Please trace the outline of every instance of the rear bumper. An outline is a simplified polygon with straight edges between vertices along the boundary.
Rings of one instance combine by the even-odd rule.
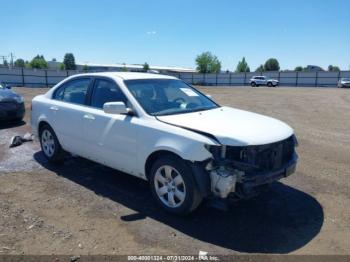
[[[7,103],[0,103],[0,121],[4,121],[19,120],[23,118],[25,114],[25,108],[24,103],[19,103],[21,104],[15,103],[9,103],[5,102]]]

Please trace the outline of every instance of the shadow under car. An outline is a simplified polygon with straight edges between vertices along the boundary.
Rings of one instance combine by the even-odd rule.
[[[312,240],[319,232],[323,224],[324,216],[322,207],[316,199],[303,192],[279,182],[272,183],[270,190],[253,199],[237,202],[230,210],[225,212],[208,207],[205,202],[193,213],[185,217],[174,216],[165,212],[156,205],[151,196],[148,183],[140,179],[81,158],[74,158],[70,157],[60,166],[49,164],[41,152],[37,152],[34,156],[35,160],[44,167],[54,172],[58,175],[67,178],[76,183],[89,189],[97,194],[110,199],[135,211],[135,214],[119,217],[124,221],[133,221],[149,217],[159,222],[167,225],[195,239],[239,252],[256,253],[289,253],[302,247]]]

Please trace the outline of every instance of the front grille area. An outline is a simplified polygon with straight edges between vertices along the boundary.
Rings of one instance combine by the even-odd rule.
[[[275,143],[264,145],[242,147],[238,147],[228,146],[226,150],[226,159],[242,162],[250,165],[255,167],[253,171],[272,171],[277,170],[281,168],[290,161],[293,157],[295,149],[295,141],[293,136],[286,139]]]

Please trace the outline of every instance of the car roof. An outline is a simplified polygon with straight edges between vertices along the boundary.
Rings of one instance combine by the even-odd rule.
[[[129,72],[99,72],[95,73],[87,73],[74,75],[75,77],[82,76],[97,76],[112,77],[112,78],[116,77],[120,78],[124,80],[128,80],[147,79],[178,79],[174,77],[166,75],[149,73]]]

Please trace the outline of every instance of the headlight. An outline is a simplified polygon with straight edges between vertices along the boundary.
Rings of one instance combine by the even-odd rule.
[[[17,103],[23,103],[24,101],[23,97],[21,96],[17,96],[13,98],[15,99]]]

